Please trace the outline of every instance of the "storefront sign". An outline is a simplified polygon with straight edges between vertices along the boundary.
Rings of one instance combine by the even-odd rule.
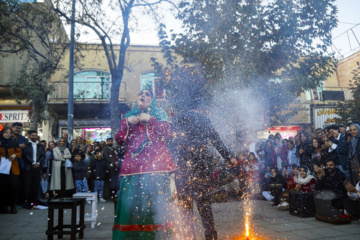
[[[17,110],[11,111],[13,110],[9,110],[7,111],[0,111],[0,122],[4,123],[9,122],[29,122],[30,120],[28,115],[29,111],[27,110]]]
[[[333,108],[323,107],[325,108],[314,108],[314,122],[315,128],[323,128],[330,125],[335,124],[335,117],[338,117],[337,112],[337,110]]]
[[[310,105],[308,104],[290,104],[288,109],[287,110],[282,112],[283,114],[290,113],[294,110],[298,113],[297,114],[289,116],[288,117],[286,123],[289,124],[309,124],[310,122]]]
[[[303,127],[299,126],[275,126],[267,129],[258,133],[258,138],[268,139],[269,135],[271,134],[275,135],[276,133],[280,133],[280,134],[283,139],[291,137],[293,137],[298,134],[299,131],[303,130]]]

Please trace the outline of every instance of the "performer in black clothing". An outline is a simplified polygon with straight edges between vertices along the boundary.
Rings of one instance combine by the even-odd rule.
[[[218,134],[213,127],[208,117],[200,110],[193,109],[176,115],[173,124],[173,128],[175,132],[175,136],[172,143],[172,153],[178,169],[176,174],[175,181],[178,193],[178,197],[182,207],[182,223],[185,224],[185,232],[190,235],[186,237],[190,239],[195,239],[195,235],[193,219],[193,199],[196,203],[205,229],[205,239],[209,240],[217,239],[217,234],[215,227],[213,213],[211,206],[211,197],[210,193],[211,181],[211,174],[215,171],[212,165],[213,155],[208,148],[209,141],[214,146],[226,161],[230,160],[231,156],[226,147],[221,140]]]

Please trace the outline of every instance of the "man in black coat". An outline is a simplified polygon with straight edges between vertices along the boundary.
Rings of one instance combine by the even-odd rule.
[[[107,168],[109,172],[109,178],[110,196],[114,198],[116,195],[119,189],[119,180],[120,170],[121,168],[118,154],[119,152],[113,146],[113,139],[111,138],[107,138],[106,142],[106,146],[102,148],[103,157],[105,160],[107,164]]]
[[[316,166],[315,165],[314,170],[317,174],[317,181],[315,186],[316,190],[330,190],[334,191],[337,195],[337,198],[332,201],[333,206],[338,209],[343,209],[344,207],[343,200],[348,197],[347,196],[347,192],[344,185],[345,179],[345,175],[337,168],[336,163],[336,159],[332,158],[327,158],[325,164],[326,168],[325,170],[320,168]]]
[[[328,127],[328,131],[331,133],[334,138],[332,140],[328,140],[329,152],[333,153],[333,155],[337,161],[337,166],[340,171],[345,174],[346,181],[350,181],[350,175],[349,170],[350,166],[350,162],[348,159],[348,144],[345,137],[340,131],[339,127],[336,125],[332,125]]]
[[[195,235],[193,219],[193,202],[195,199],[205,230],[205,239],[210,240],[217,239],[217,234],[215,227],[213,213],[211,206],[211,197],[210,193],[211,181],[211,176],[215,170],[212,163],[213,158],[213,154],[208,148],[209,141],[214,146],[226,161],[230,160],[231,156],[226,147],[221,140],[218,134],[213,127],[210,120],[203,112],[201,108],[194,107],[197,109],[192,109],[176,115],[173,124],[173,128],[176,136],[173,139],[171,150],[178,169],[176,174],[175,181],[178,193],[178,197],[182,207],[181,218],[183,224],[185,224],[184,232],[188,234],[189,239],[194,239]]]
[[[45,150],[44,145],[39,142],[38,139],[37,132],[33,130],[29,130],[28,133],[30,141],[25,144],[25,148],[26,152],[24,164],[24,175],[23,177],[25,205],[32,203],[38,200],[38,195],[40,187],[41,173],[41,169],[40,167],[45,159]]]

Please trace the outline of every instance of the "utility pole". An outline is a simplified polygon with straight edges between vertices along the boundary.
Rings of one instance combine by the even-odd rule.
[[[68,131],[69,139],[67,140],[72,140],[73,138],[73,131],[74,111],[74,98],[73,94],[74,90],[74,50],[75,41],[74,37],[75,33],[74,34],[75,28],[75,0],[72,0],[72,5],[71,26],[71,31],[70,50],[69,71],[69,82],[68,103]]]

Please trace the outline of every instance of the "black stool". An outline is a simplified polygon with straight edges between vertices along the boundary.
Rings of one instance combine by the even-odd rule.
[[[79,233],[79,238],[82,239],[83,237],[83,233],[85,226],[84,222],[85,204],[85,198],[75,198],[77,199],[69,198],[60,199],[52,200],[48,202],[48,229],[45,233],[48,235],[47,240],[53,240],[53,235],[58,235],[58,239],[61,239],[65,235],[71,235],[71,240],[76,240],[76,233],[80,232]],[[63,214],[64,209],[71,209],[71,225],[63,225]],[[54,227],[54,209],[58,209],[58,225]],[[80,206],[80,220],[79,225],[76,224],[77,212],[77,206]],[[70,228],[70,231],[64,231],[64,228]]]

